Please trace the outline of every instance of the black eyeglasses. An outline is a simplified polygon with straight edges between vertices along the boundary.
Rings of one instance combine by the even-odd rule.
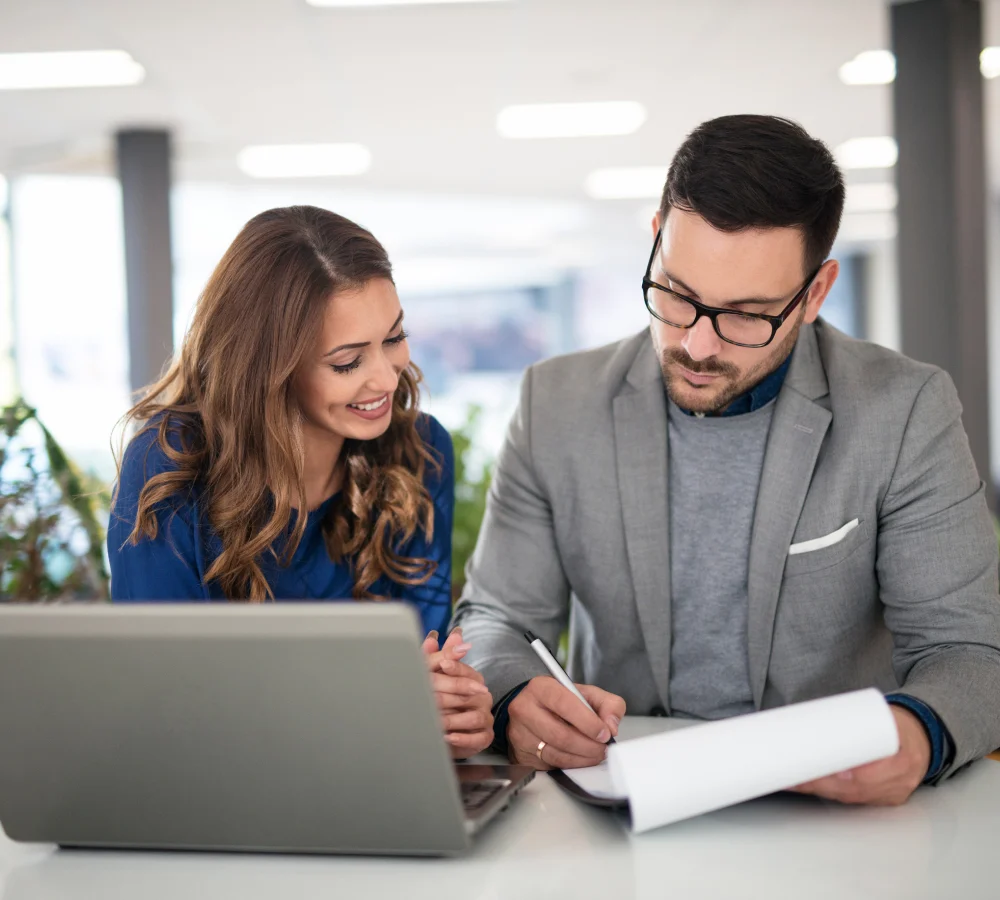
[[[741,347],[756,348],[767,346],[788,317],[807,295],[822,266],[817,267],[785,308],[777,315],[742,312],[707,306],[691,298],[658,284],[650,278],[652,267],[661,239],[661,230],[658,230],[642,284],[645,304],[650,314],[663,323],[679,328],[690,329],[704,316],[709,318],[717,335],[724,341]]]

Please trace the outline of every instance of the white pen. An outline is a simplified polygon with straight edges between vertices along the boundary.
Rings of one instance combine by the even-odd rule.
[[[574,695],[592,712],[597,715],[595,711],[550,652],[541,639],[536,637],[531,631],[523,633],[525,638],[554,678]],[[607,743],[611,744],[615,743],[615,738],[612,736]]]

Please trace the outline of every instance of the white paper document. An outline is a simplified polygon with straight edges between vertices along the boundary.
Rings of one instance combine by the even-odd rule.
[[[566,770],[566,775],[594,797],[628,799],[634,832],[640,832],[755,798],[895,754],[898,749],[898,734],[891,710],[879,690],[868,689],[616,743],[609,748],[608,761],[590,769]]]

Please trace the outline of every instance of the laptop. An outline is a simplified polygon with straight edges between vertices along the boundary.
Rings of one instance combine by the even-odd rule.
[[[0,606],[0,824],[11,839],[76,847],[310,853],[449,855],[460,853],[534,776],[530,767],[454,764],[446,747],[422,652],[420,623],[414,611],[400,603],[265,604]]]

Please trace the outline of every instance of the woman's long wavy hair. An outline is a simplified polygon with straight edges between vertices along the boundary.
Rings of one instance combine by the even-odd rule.
[[[205,575],[205,582],[217,581],[228,599],[260,602],[274,597],[260,564],[270,554],[286,566],[291,560],[306,528],[303,419],[293,388],[293,377],[313,349],[331,297],[337,292],[358,289],[375,278],[393,279],[386,250],[369,232],[339,215],[314,207],[298,206],[265,211],[249,221],[223,256],[201,296],[183,346],[163,376],[123,418],[122,442],[130,425],[156,430],[158,446],[174,466],[148,480],[142,489],[129,544],[158,537],[157,512],[195,491],[223,548]],[[416,430],[419,370],[413,365],[402,372],[393,400],[391,424],[383,435],[372,441],[344,441],[342,489],[321,525],[331,560],[352,566],[355,598],[373,598],[370,588],[383,576],[400,584],[424,584],[435,571],[432,561],[401,556],[396,549],[420,531],[430,540],[434,528],[433,505],[423,482],[426,467],[439,465]]]

